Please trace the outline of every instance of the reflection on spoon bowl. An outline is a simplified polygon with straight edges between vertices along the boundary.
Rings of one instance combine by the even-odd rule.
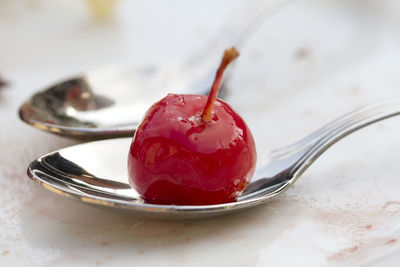
[[[127,166],[127,157],[131,139],[124,138],[92,142],[62,149],[41,157],[30,164],[28,171],[29,177],[51,191],[86,203],[132,213],[137,216],[164,219],[189,219],[202,218],[221,215],[253,207],[266,202],[280,194],[296,181],[307,168],[328,148],[342,138],[355,131],[378,121],[400,114],[400,99],[394,99],[363,108],[347,114],[335,120],[296,143],[292,145],[270,152],[268,159],[261,159],[265,164],[257,169],[252,181],[240,197],[234,202],[215,205],[188,206],[149,204],[142,200],[136,191],[128,185]]]
[[[131,136],[145,112],[156,100],[161,98],[171,91],[183,94],[185,89],[190,88],[192,93],[205,93],[213,77],[211,71],[205,76],[206,71],[185,72],[177,65],[168,64],[168,66],[153,68],[132,68],[110,67],[86,73],[81,76],[64,81],[34,95],[20,107],[19,114],[21,119],[34,127],[57,134],[75,137],[103,138],[112,137]],[[187,75],[180,76],[181,72]],[[198,77],[199,73],[204,75]]]

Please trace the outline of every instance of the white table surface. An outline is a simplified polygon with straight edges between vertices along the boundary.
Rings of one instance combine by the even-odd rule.
[[[80,71],[111,63],[128,62],[138,66],[150,62],[177,60],[204,46],[231,11],[238,7],[241,1],[198,1],[160,0],[136,1],[120,0],[113,18],[101,22],[93,19],[83,1],[28,0],[24,1],[0,0],[0,74],[11,84],[0,91],[0,186],[0,266],[306,266],[398,266],[400,241],[400,119],[394,118],[367,128],[348,137],[330,149],[281,197],[261,207],[228,216],[198,221],[152,221],[84,205],[51,193],[29,180],[26,174],[26,166],[38,156],[78,142],[39,131],[24,124],[17,117],[18,106],[33,93],[55,81]],[[354,108],[383,99],[400,95],[400,4],[395,0],[339,0],[321,1],[314,0],[295,2],[267,21],[252,36],[243,49],[229,84],[232,91],[229,101],[244,117],[253,131],[260,156],[267,149],[289,144],[334,118]]]

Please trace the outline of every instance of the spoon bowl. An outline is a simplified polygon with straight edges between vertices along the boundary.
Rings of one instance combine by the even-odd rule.
[[[256,26],[260,25],[260,20],[266,18],[292,0],[256,0],[241,5],[228,19],[213,41],[202,50],[181,61],[137,67],[112,66],[86,72],[74,77],[59,82],[33,95],[20,107],[19,116],[25,122],[41,130],[70,137],[82,139],[99,139],[128,136],[133,133],[145,112],[154,102],[162,98],[169,92],[177,93],[204,94],[209,91],[220,56],[221,51],[233,45],[240,47],[248,36]]]
[[[204,92],[213,79],[212,73],[204,75],[205,71],[194,70],[190,72],[185,70],[183,65],[169,63],[171,64],[136,68],[132,67],[112,66],[92,71],[76,77],[65,80],[35,94],[20,107],[19,114],[20,118],[27,123],[39,129],[66,136],[81,138],[97,138],[120,137],[132,135],[147,108],[153,104],[155,99],[161,99],[173,88],[173,92],[184,93],[186,88],[192,88],[192,93],[199,93]],[[205,76],[198,77],[197,73],[201,73]],[[181,72],[186,75],[180,76]]]
[[[393,99],[362,108],[342,116],[295,143],[286,147],[271,151],[267,163],[257,169],[251,182],[242,194],[235,202],[213,205],[186,206],[180,205],[160,205],[146,203],[128,183],[126,160],[130,146],[131,138],[123,138],[92,142],[69,147],[45,155],[32,162],[28,168],[28,176],[47,189],[56,193],[85,203],[131,213],[136,216],[161,219],[196,219],[222,215],[254,207],[273,199],[289,188],[318,157],[332,145],[344,137],[355,131],[378,121],[395,116],[400,114],[400,99]]]

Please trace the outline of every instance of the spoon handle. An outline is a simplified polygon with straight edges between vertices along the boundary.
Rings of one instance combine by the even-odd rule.
[[[294,177],[293,182],[324,152],[330,147],[337,142],[348,135],[362,128],[382,120],[399,115],[400,115],[400,98],[396,98],[370,105],[346,114],[340,117],[298,142],[291,146],[294,153],[292,153],[295,162],[290,169]],[[285,150],[273,152],[273,156],[287,154],[287,148],[283,148]]]
[[[194,63],[198,65],[201,60],[208,64],[208,59],[219,59],[219,56],[224,49],[234,46],[240,50],[250,34],[256,27],[260,25],[263,20],[273,15],[287,4],[294,0],[256,0],[252,1],[243,1],[230,15],[223,25],[222,28],[217,31],[213,39],[198,53],[194,53],[195,57],[188,57],[187,64],[192,67]]]
[[[248,35],[258,26],[260,25],[263,20],[270,17],[293,0],[257,0],[255,1],[246,1],[236,10],[238,11],[232,13],[227,20],[217,36],[216,35],[212,44],[211,42],[212,47],[220,47],[222,48],[233,45],[240,49],[247,39]]]

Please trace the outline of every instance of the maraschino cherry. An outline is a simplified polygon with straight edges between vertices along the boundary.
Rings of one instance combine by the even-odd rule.
[[[150,203],[159,204],[194,205],[205,205],[231,202],[236,199],[249,183],[254,172],[256,160],[256,151],[253,136],[242,118],[225,102],[216,98],[221,85],[224,71],[229,64],[240,55],[234,47],[225,52],[208,97],[204,95],[176,94],[169,94],[151,107],[146,113],[144,119],[138,127],[132,142],[128,158],[128,167],[130,183],[141,195],[143,199]]]

